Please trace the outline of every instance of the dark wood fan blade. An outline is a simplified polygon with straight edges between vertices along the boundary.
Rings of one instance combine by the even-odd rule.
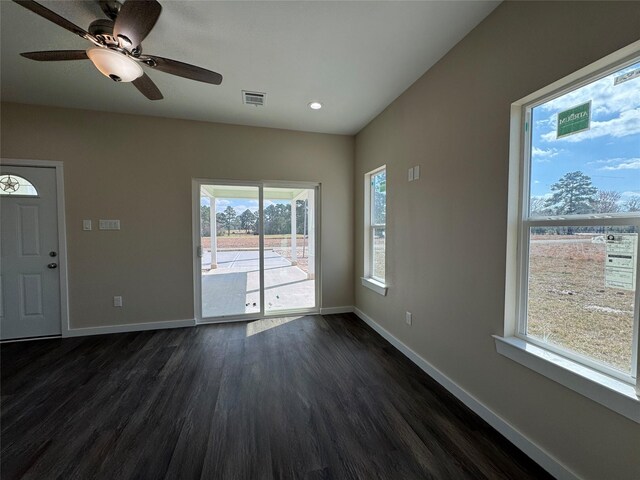
[[[167,73],[186,78],[202,82],[216,85],[220,85],[223,78],[221,74],[203,68],[177,61],[160,57],[149,55],[144,55],[152,60],[152,62],[147,62],[148,65],[157,70]]]
[[[162,9],[161,5],[155,0],[126,0],[120,9],[116,19],[113,32],[115,36],[127,39],[132,45],[123,45],[129,49],[138,46],[150,32],[158,19]]]
[[[54,51],[47,51],[29,52],[21,53],[20,55],[26,58],[38,61],[55,61],[78,60],[84,60],[89,59],[85,50],[56,50]]]
[[[146,97],[151,100],[159,100],[163,99],[163,95],[153,81],[144,73],[143,75],[132,82],[135,87]]]
[[[89,38],[90,34],[81,28],[54,12],[34,1],[28,0],[14,0],[14,2],[35,13],[83,38]]]

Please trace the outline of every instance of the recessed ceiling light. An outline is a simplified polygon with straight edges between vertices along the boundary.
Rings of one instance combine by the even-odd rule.
[[[319,102],[315,101],[308,104],[309,107],[314,110],[318,110],[322,108],[322,104]]]

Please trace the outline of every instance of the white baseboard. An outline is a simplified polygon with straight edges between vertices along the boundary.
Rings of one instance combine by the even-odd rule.
[[[189,327],[198,325],[194,319],[185,319],[183,320],[164,321],[154,322],[129,324],[115,325],[94,327],[72,328],[62,334],[62,337],[73,337],[106,334],[165,329]],[[320,309],[320,314],[330,314],[351,313],[355,310],[353,306],[342,306],[338,307],[329,307]],[[200,324],[208,324],[225,323],[219,321],[217,322],[200,322]],[[232,322],[236,320],[228,320]]]
[[[72,337],[94,335],[118,333],[152,330],[191,327],[196,325],[195,319],[184,319],[182,320],[165,321],[142,323],[115,325],[95,327],[71,328],[62,335],[65,337]]]
[[[514,427],[483,404],[427,361],[367,315],[356,307],[353,308],[354,313],[418,366],[474,412],[499,432],[518,448],[553,476],[560,480],[579,480],[579,477],[544,450],[525,436]]]
[[[320,310],[320,314],[323,315],[335,314],[350,313],[354,312],[354,307],[352,306],[340,306],[338,307],[331,307],[321,308]]]

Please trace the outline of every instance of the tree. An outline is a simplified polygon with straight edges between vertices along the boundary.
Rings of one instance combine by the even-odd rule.
[[[223,216],[222,220],[224,228],[226,228],[228,236],[230,236],[230,231],[234,226],[237,215],[235,209],[228,205],[222,214]]]
[[[546,206],[546,199],[543,197],[536,197],[534,196],[530,198],[529,206],[530,214],[534,216],[539,216],[546,215],[549,213]]]
[[[210,207],[207,205],[201,205],[200,210],[201,232],[201,237],[205,237],[210,236]]]
[[[308,206],[306,200],[296,200],[296,226],[297,234],[304,234],[305,218],[307,211]]]
[[[552,212],[557,215],[565,215],[591,213],[593,209],[594,198],[598,190],[592,185],[591,178],[580,171],[566,173],[557,183],[555,183],[551,186],[552,196],[548,198],[545,205]]]
[[[373,221],[376,223],[386,223],[386,171],[372,176],[373,201],[374,203],[374,217]]]
[[[593,209],[594,213],[614,213],[620,211],[620,206],[619,202],[621,198],[621,194],[618,192],[610,190],[598,190],[593,200]]]
[[[628,212],[640,212],[640,195],[635,195],[625,202],[623,206],[624,210]]]
[[[256,218],[254,214],[247,208],[239,217],[240,224],[240,228],[244,230],[247,234],[251,231],[255,230]]]
[[[291,204],[273,203],[264,209],[264,224],[265,234],[279,234],[288,233],[291,225],[290,221],[291,217]]]
[[[220,212],[216,213],[216,235],[220,235],[224,233],[225,225],[225,215],[223,212]]]

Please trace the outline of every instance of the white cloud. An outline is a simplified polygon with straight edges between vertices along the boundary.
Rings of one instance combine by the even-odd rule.
[[[627,160],[627,158],[622,158],[618,157],[618,158],[603,159],[587,162],[587,165],[610,164],[615,163],[619,163]]]
[[[557,148],[549,148],[545,149],[543,148],[533,147],[531,150],[531,157],[534,162],[541,163],[545,163],[550,162],[553,157],[556,157],[564,151]]]
[[[621,201],[627,201],[634,198],[640,198],[640,190],[638,191],[626,191],[621,193]]]
[[[638,85],[640,81],[636,80],[632,80],[618,85],[614,85],[614,78],[627,71],[637,68],[638,64],[605,77],[597,81],[575,90],[550,101],[540,106],[541,109],[552,112],[556,112],[568,109],[586,102],[592,101],[592,111],[594,115],[610,115],[627,110],[631,109],[640,104],[640,89]]]
[[[549,148],[545,150],[544,148],[533,147],[531,151],[531,155],[535,158],[552,158],[558,155],[558,154],[563,151],[556,148]]]
[[[619,170],[636,170],[640,169],[640,157],[636,158],[622,159],[611,159],[620,162],[614,165],[608,165],[599,169],[602,170],[612,171]]]
[[[640,79],[634,79],[618,85],[614,85],[614,78],[639,66],[636,64],[559,97],[539,106],[540,113],[549,112],[549,117],[535,122],[539,125],[548,125],[550,131],[541,136],[542,140],[549,142],[554,141],[574,142],[606,136],[621,137],[640,133]],[[556,140],[557,113],[590,101],[592,105],[592,117],[590,130],[567,136]]]

